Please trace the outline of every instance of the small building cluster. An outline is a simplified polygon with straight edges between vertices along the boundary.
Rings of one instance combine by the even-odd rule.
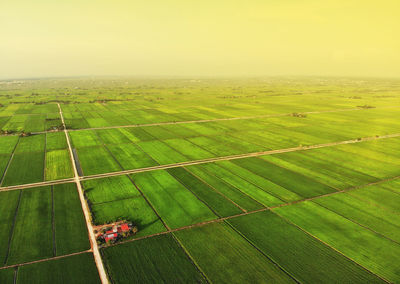
[[[97,242],[101,244],[106,243],[104,244],[114,243],[121,239],[129,236],[136,233],[137,232],[137,228],[131,223],[124,222],[122,223],[117,223],[111,226],[101,228],[103,229],[99,231],[98,231],[96,235]]]

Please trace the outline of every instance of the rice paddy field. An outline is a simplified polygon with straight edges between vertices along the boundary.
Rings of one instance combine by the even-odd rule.
[[[0,81],[0,283],[328,283],[400,283],[400,81],[392,79],[332,78],[276,78],[246,79],[147,79],[121,78],[95,79],[85,78]],[[95,227],[120,221],[127,220],[138,229],[135,234],[108,245],[98,244],[94,238]]]

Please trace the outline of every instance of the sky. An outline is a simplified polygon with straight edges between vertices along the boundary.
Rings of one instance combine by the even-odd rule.
[[[264,76],[287,75],[400,77],[400,0],[392,0],[203,0],[199,1],[187,0],[39,0],[0,1],[0,78],[52,77],[89,75],[176,76]]]

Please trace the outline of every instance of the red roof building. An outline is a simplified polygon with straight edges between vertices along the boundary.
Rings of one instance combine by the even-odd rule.
[[[126,223],[122,223],[120,227],[123,232],[126,232],[130,230],[129,225]]]

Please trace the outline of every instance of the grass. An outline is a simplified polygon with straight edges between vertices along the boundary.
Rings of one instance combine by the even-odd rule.
[[[3,265],[5,261],[8,249],[9,242],[8,241],[11,234],[19,198],[21,192],[17,190],[16,191],[0,192],[0,207],[2,212],[0,215],[0,240],[2,240],[0,243],[0,266],[4,266]]]
[[[400,247],[398,244],[386,239],[375,233],[354,223],[347,219],[312,202],[305,202],[294,205],[275,209],[274,211],[292,222],[339,251],[348,257],[352,259],[367,269],[383,277],[392,282],[399,282],[399,268],[397,264],[397,259],[400,252]]]
[[[20,153],[14,155],[5,177],[2,186],[6,186],[22,184],[29,183],[39,182],[43,181],[44,177],[44,152],[30,152],[28,153]],[[29,167],[25,166],[29,164]]]
[[[20,267],[18,273],[18,279],[17,283],[42,283],[44,284],[57,283],[65,281],[73,283],[80,283],[84,284],[95,283],[101,283],[99,277],[92,253],[85,253],[83,254],[77,255],[55,260],[27,265]]]
[[[368,272],[358,265],[334,250],[315,239],[271,212],[262,212],[231,219],[227,222],[231,224],[253,244],[267,255],[282,268],[302,283],[384,283],[381,279]]]
[[[55,185],[53,189],[54,201],[54,219],[56,247],[56,255],[62,255],[85,250],[90,248],[87,229],[81,205],[75,183],[70,183],[68,184]]]
[[[184,247],[206,275],[211,282],[218,283],[254,283],[263,282],[286,283],[294,282],[291,278],[263,255],[250,244],[227,225],[223,223],[215,223],[204,226],[180,231],[174,233]]]
[[[69,134],[73,148],[81,148],[85,147],[98,146],[102,145],[102,142],[95,132],[91,130],[85,130],[81,131],[70,131]]]
[[[122,244],[117,246],[106,248],[101,251],[108,271],[113,283],[153,283],[157,282],[172,283],[206,283],[205,279],[188,257],[183,250],[170,234],[166,234],[152,238],[130,243]]]
[[[68,149],[62,149],[60,150],[54,150],[46,152],[46,170],[45,168],[46,174],[46,180],[54,180],[73,177],[73,171],[71,163],[70,155]]]
[[[53,253],[52,228],[52,203],[50,187],[40,187],[42,188],[27,189],[23,190],[19,207],[15,223],[14,231],[12,237],[10,252],[8,259],[7,264],[13,264],[31,261],[43,258],[52,257]]]
[[[132,175],[133,180],[148,199],[166,223],[171,228],[176,228],[204,221],[215,219],[216,215],[202,202],[180,183],[165,171],[154,171],[150,172],[145,172]]]

